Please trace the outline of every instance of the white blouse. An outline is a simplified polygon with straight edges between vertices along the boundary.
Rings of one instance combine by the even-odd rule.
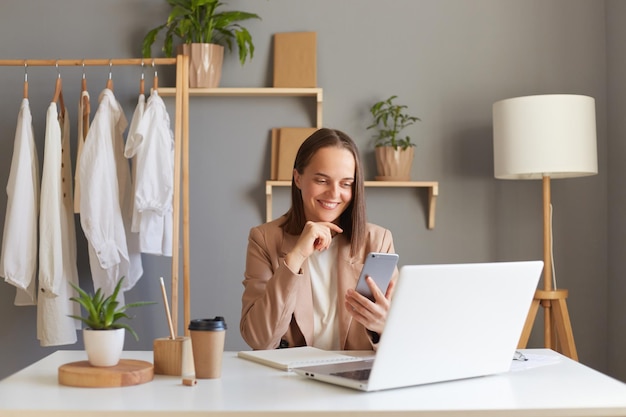
[[[328,249],[320,252],[314,252],[308,259],[308,264],[310,272],[313,298],[313,323],[314,321],[313,346],[315,347],[327,350],[340,350],[337,308],[338,304],[337,273],[336,263],[337,265],[338,247],[334,238]]]
[[[32,120],[28,98],[23,98],[19,112],[15,136],[13,153],[9,177],[6,189],[7,195],[7,203],[1,252],[0,257],[0,276],[4,277],[6,282],[17,288],[15,301],[15,305],[36,305],[36,296],[35,291],[37,267],[38,223],[39,199],[39,163],[33,135]]]

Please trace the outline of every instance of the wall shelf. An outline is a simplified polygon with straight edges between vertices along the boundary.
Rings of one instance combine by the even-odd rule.
[[[322,112],[323,92],[323,88],[275,88],[271,87],[251,88],[236,88],[221,87],[217,88],[189,88],[189,97],[203,97],[207,96],[222,97],[314,97],[316,100],[316,128],[322,128]],[[158,89],[161,96],[174,96],[176,92],[176,88],[170,87],[163,87]]]
[[[435,219],[436,201],[438,194],[438,182],[434,181],[364,181],[365,187],[392,188],[428,188],[428,215],[427,226],[429,230],[435,228]],[[266,183],[266,221],[273,221],[272,207],[273,187],[291,187],[291,181],[285,180],[268,180]]]

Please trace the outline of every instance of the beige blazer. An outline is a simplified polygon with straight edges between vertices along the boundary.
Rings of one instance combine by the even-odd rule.
[[[284,262],[284,258],[297,242],[298,236],[285,233],[281,227],[284,217],[271,222],[252,228],[249,234],[240,325],[241,335],[252,349],[271,349],[286,345],[290,347],[311,345],[313,336],[313,305],[310,274],[308,268],[308,263],[304,262],[302,271],[291,271]],[[374,224],[368,224],[364,245],[361,252],[354,257],[350,257],[350,246],[345,236],[339,234],[333,239],[339,239],[337,264],[339,337],[341,348],[345,350],[368,350],[373,348],[373,344],[364,326],[354,320],[344,307],[344,295],[348,289],[355,287],[367,253],[372,252],[394,252],[392,236],[390,231]],[[397,268],[393,279],[397,279]]]

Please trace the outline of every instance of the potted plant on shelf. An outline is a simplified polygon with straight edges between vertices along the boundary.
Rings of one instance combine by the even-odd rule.
[[[257,14],[239,11],[223,11],[217,10],[226,3],[217,0],[166,0],[172,8],[166,22],[150,30],[143,39],[142,52],[144,57],[151,57],[151,48],[160,32],[166,28],[163,50],[166,56],[173,56],[174,39],[178,38],[182,43],[183,53],[190,56],[190,87],[219,87],[225,45],[232,52],[234,42],[238,46],[240,64],[243,65],[248,57],[252,60],[254,53],[254,46],[251,35],[245,27],[241,26],[239,22],[251,19],[261,19]]]
[[[78,297],[70,297],[71,300],[81,305],[87,313],[86,317],[71,315],[69,316],[83,322],[87,327],[83,329],[83,339],[89,362],[92,366],[115,366],[119,361],[123,350],[125,330],[128,330],[138,341],[138,335],[128,324],[120,321],[122,319],[131,319],[126,313],[127,309],[155,303],[153,302],[135,302],[120,306],[117,298],[124,276],[118,282],[112,294],[105,297],[103,291],[99,288],[94,294],[90,294],[74,284],[69,283],[78,293]]]
[[[392,94],[388,99],[377,102],[369,108],[374,121],[366,129],[377,129],[377,134],[374,138],[377,169],[378,174],[375,180],[400,181],[410,180],[411,169],[414,156],[414,145],[409,136],[400,136],[403,130],[421,119],[407,114],[408,106],[394,103],[397,96]]]

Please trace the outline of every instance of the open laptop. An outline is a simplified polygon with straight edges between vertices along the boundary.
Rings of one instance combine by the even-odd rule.
[[[515,352],[543,267],[543,261],[511,262],[437,265],[414,265],[402,267],[385,326],[375,357],[368,360],[297,368],[293,369],[297,374],[322,381],[365,391],[373,391],[488,375],[509,371]]]

